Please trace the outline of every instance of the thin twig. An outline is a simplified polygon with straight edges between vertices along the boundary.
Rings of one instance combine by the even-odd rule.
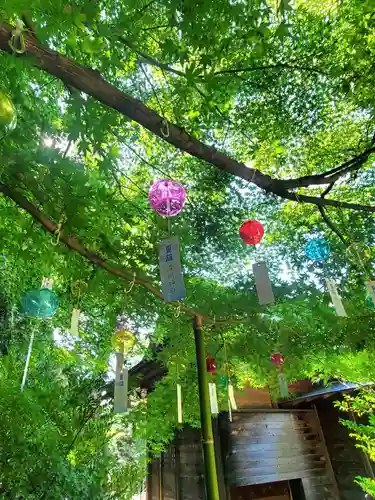
[[[165,114],[162,106],[156,92],[154,87],[146,72],[141,64],[140,66],[141,70],[143,73],[151,88],[155,98],[157,102],[162,116],[164,117]]]
[[[318,209],[323,219],[327,225],[339,238],[345,246],[347,246],[347,242],[346,242],[345,238],[334,223],[329,219],[323,206],[318,206]]]
[[[322,206],[318,206],[318,209],[323,219],[327,225],[339,238],[346,247],[347,245],[345,238],[334,223],[330,220],[326,213],[325,208]],[[334,182],[332,182],[324,191],[321,196],[322,199],[324,199],[334,187]]]
[[[138,20],[139,20],[147,9],[152,6],[152,5],[158,1],[159,0],[151,0],[151,1],[147,3],[147,4],[137,11],[138,17],[137,21]]]
[[[236,68],[220,70],[221,71],[214,72],[214,75],[229,74],[234,74],[242,72],[262,71],[266,70],[281,69],[289,69],[294,70],[307,71],[319,74],[327,75],[327,73],[312,67],[302,66],[293,64],[283,63],[280,63],[272,65],[267,65],[255,67]]]
[[[70,140],[69,141],[65,150],[63,154],[63,159],[65,159],[68,153],[72,143],[72,139]]]
[[[121,142],[123,144],[135,155],[144,163],[159,172],[163,175],[170,179],[172,179],[172,177],[168,174],[158,167],[157,167],[144,158],[131,146],[123,139],[122,140],[121,136],[116,135],[116,136]]]
[[[144,214],[141,209],[136,204],[132,202],[127,198],[123,192],[121,182],[117,177],[114,172],[111,172],[113,178],[118,187],[119,192],[121,196],[124,200],[125,201],[131,205],[136,208],[136,209],[142,216],[142,221],[143,219],[146,223],[147,222],[145,218],[144,217],[143,218]]]
[[[310,203],[319,206],[331,206],[344,209],[358,210],[359,211],[375,212],[375,206],[359,205],[359,204],[344,202],[337,200],[332,200],[319,197],[314,197],[282,190],[283,191],[278,191],[274,194],[283,198],[298,202],[306,203]]]

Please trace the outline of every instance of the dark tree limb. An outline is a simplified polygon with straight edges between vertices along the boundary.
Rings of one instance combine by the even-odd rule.
[[[159,289],[153,285],[153,281],[151,277],[142,277],[134,275],[133,271],[120,267],[115,264],[109,262],[96,252],[92,252],[87,248],[75,237],[67,234],[62,229],[60,232],[59,241],[66,245],[70,249],[79,254],[90,262],[95,266],[102,268],[112,275],[129,282],[133,282],[137,285],[141,285],[158,298],[164,301],[163,296]],[[48,233],[55,234],[59,226],[48,217],[18,191],[6,184],[0,184],[0,192],[8,198],[14,201],[16,205],[31,215]],[[213,320],[201,314],[196,310],[188,307],[180,303],[178,304],[174,303],[173,306],[178,307],[180,311],[185,313],[193,317],[199,315],[209,324],[215,324],[219,326],[230,324],[239,324],[255,320],[248,317],[243,319]]]
[[[284,198],[298,202],[304,203],[308,203],[313,204],[317,206],[330,206],[338,208],[370,212],[375,212],[375,206],[370,206],[362,205],[334,200],[327,199],[319,197],[313,197],[288,191],[280,193],[275,193]]]
[[[374,146],[348,161],[332,169],[321,174],[300,177],[296,179],[292,179],[284,181],[287,189],[294,189],[298,183],[298,187],[307,187],[313,185],[330,184],[336,182],[337,180],[348,172],[358,170],[369,158],[371,154],[375,153],[375,146]]]
[[[318,206],[318,209],[323,219],[327,225],[339,238],[345,246],[347,246],[347,242],[344,237],[335,224],[331,221],[327,215],[325,210],[323,206]]]
[[[297,64],[277,63],[277,64],[240,68],[231,68],[218,71],[213,73],[215,75],[230,74],[234,74],[248,72],[261,71],[282,69],[293,70],[305,71],[320,74],[326,75],[328,74],[316,68]]]
[[[175,75],[179,76],[186,77],[185,73],[176,69],[165,63],[162,63],[142,51],[138,50],[131,41],[123,37],[120,37],[119,40],[125,45],[142,57],[143,60],[141,62],[157,67]]]
[[[324,207],[322,206],[318,206],[318,209],[323,219],[327,225],[339,238],[345,246],[347,246],[347,242],[346,242],[345,238],[337,227],[329,218]],[[320,197],[325,198],[333,188],[334,186],[334,182],[332,182],[325,190]]]
[[[118,111],[131,120],[136,122],[175,147],[187,153],[211,164],[225,172],[236,176],[282,198],[318,205],[338,206],[354,210],[375,211],[375,207],[371,207],[302,195],[297,196],[289,190],[302,186],[325,184],[329,182],[324,174],[313,176],[314,181],[304,182],[299,179],[291,180],[284,180],[274,179],[256,169],[248,167],[244,164],[220,152],[213,147],[205,144],[196,138],[188,134],[184,129],[169,122],[138,100],[123,92],[103,79],[99,73],[83,66],[44,46],[40,45],[36,39],[25,32],[24,37],[26,52],[20,57],[29,58],[32,64],[58,78],[65,84],[73,87],[91,96],[107,106]],[[3,22],[0,26],[0,50],[13,54],[8,42],[14,27]],[[164,133],[167,128],[169,133]]]

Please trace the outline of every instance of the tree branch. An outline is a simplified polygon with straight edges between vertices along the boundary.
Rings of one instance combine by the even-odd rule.
[[[103,79],[99,72],[87,68],[70,60],[57,52],[40,45],[36,39],[25,32],[24,36],[26,53],[19,57],[28,58],[32,64],[58,78],[65,84],[69,85],[93,97],[105,105],[120,112],[125,116],[136,122],[175,147],[189,154],[207,162],[224,171],[256,185],[267,192],[273,193],[283,198],[318,205],[329,205],[358,210],[375,211],[375,207],[370,207],[302,195],[297,196],[288,190],[304,185],[323,184],[324,174],[314,177],[317,182],[303,183],[302,179],[290,180],[282,180],[274,179],[256,169],[248,167],[244,164],[220,152],[213,147],[205,144],[196,138],[190,135],[182,128],[167,121],[169,134],[165,134],[166,120],[141,102],[120,90]],[[1,23],[0,28],[0,50],[12,54],[12,50],[8,43],[14,28],[6,23]]]
[[[375,146],[368,149],[359,155],[346,162],[339,166],[320,174],[300,177],[296,179],[285,180],[285,185],[287,189],[292,189],[298,187],[307,187],[311,185],[331,184],[350,171],[357,170],[366,162],[371,154],[375,153]]]
[[[137,49],[131,41],[123,37],[119,37],[119,39],[122,43],[135,52],[145,60],[141,62],[147,63],[154,66],[174,74],[179,76],[186,77],[185,73],[173,68],[167,64],[159,62],[151,56]]]
[[[336,234],[345,246],[347,246],[347,243],[344,237],[337,227],[328,217],[326,213],[324,208],[322,206],[318,206],[318,209],[323,219],[326,223],[329,228]]]
[[[215,75],[228,74],[235,74],[245,72],[262,71],[266,70],[281,69],[287,69],[294,70],[307,71],[319,74],[327,75],[328,74],[313,67],[303,66],[296,64],[280,63],[272,65],[267,65],[255,67],[236,68],[221,70],[213,73]]]
[[[339,238],[346,247],[347,245],[346,240],[335,224],[331,221],[327,215],[325,210],[322,206],[318,206],[318,209],[323,219],[328,226]],[[334,186],[334,182],[332,182],[325,190],[320,197],[324,198],[332,190]]]
[[[344,209],[349,209],[353,210],[371,212],[375,212],[375,206],[370,206],[362,205],[334,200],[327,199],[319,197],[313,197],[288,191],[283,191],[285,192],[278,194],[283,198],[298,202],[307,203],[311,203],[318,206],[331,206]]]
[[[144,287],[154,295],[160,299],[164,300],[162,293],[152,284],[152,278],[142,278],[135,276],[133,272],[110,263],[97,253],[93,252],[88,249],[76,238],[67,234],[62,230],[60,233],[59,241],[63,242],[70,249],[79,254],[96,266],[104,269],[111,274],[124,280],[140,285]],[[20,207],[27,212],[36,220],[41,224],[46,231],[52,234],[56,232],[58,225],[41,212],[38,208],[20,193],[9,186],[5,184],[0,184],[0,191],[7,197],[11,199]],[[179,304],[180,310],[194,317],[197,315],[203,316],[198,312],[181,304]]]
[[[89,250],[76,238],[67,234],[61,229],[60,234],[59,241],[63,243],[69,248],[89,261],[95,266],[102,268],[112,275],[127,281],[132,282],[145,288],[155,296],[164,301],[163,295],[152,283],[152,277],[141,278],[130,271],[109,262],[97,253]],[[58,228],[57,224],[45,215],[32,203],[20,193],[6,184],[0,184],[0,191],[7,197],[13,200],[17,206],[21,208],[32,216],[34,220],[38,221],[43,228],[49,233],[54,234]],[[198,311],[188,307],[180,303],[174,303],[173,306],[178,307],[180,311],[185,313],[192,317],[201,316],[206,324],[220,326],[240,324],[254,322],[254,315],[247,315],[247,317],[240,319],[211,319]]]

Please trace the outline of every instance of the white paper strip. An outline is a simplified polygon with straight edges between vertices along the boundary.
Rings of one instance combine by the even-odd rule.
[[[128,380],[128,370],[123,366],[123,362],[124,358],[122,353],[118,352],[116,355],[116,373],[114,389],[114,413],[123,413],[127,411],[127,402]]]
[[[46,288],[52,290],[53,286],[53,278],[43,277],[42,284],[41,283],[41,288]]]
[[[375,281],[366,281],[365,283],[369,294],[371,297],[373,303],[375,306]]]
[[[237,410],[237,406],[234,395],[234,389],[232,384],[228,384],[228,395],[230,403],[230,405],[233,410]]]
[[[232,412],[230,400],[228,398],[228,409],[229,417],[229,421],[232,422]]]
[[[216,384],[214,383],[209,383],[209,390],[210,400],[211,412],[213,415],[217,415],[219,413],[217,397]]]
[[[179,384],[177,384],[177,405],[178,419],[178,423],[181,424],[183,423],[182,410],[182,394],[181,385]]]
[[[331,279],[326,278],[326,282],[328,291],[330,295],[331,299],[336,311],[337,315],[343,317],[347,317],[346,311],[345,310],[340,296],[337,289],[335,282]]]
[[[253,272],[255,280],[257,293],[260,305],[266,305],[274,302],[275,300],[266,264],[263,260],[262,262],[256,263],[253,264]]]
[[[27,376],[29,363],[32,351],[35,329],[31,332],[30,338],[26,360],[21,385],[21,392],[23,392],[25,387]]]
[[[280,395],[281,398],[288,398],[289,393],[288,384],[284,373],[280,371],[279,375],[279,379]]]
[[[179,242],[177,237],[171,237],[160,242],[159,260],[162,291],[165,302],[179,301],[185,298],[186,294],[180,259]]]
[[[79,334],[79,328],[80,312],[81,312],[79,309],[73,308],[72,312],[71,321],[70,333],[74,336],[78,336]]]

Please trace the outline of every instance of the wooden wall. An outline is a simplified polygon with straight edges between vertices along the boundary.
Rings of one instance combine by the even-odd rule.
[[[161,457],[153,461],[150,465],[148,480],[148,495],[147,500],[205,500],[204,477],[203,459],[201,445],[200,431],[186,427],[184,430],[177,433],[175,441],[170,445],[167,451],[163,453]]]
[[[252,388],[253,387],[247,387],[239,391],[235,391],[235,398],[238,408],[263,408],[272,407],[272,403],[270,394],[268,390]]]
[[[355,447],[353,439],[349,437],[349,432],[343,425],[338,422],[340,418],[349,418],[349,414],[341,414],[338,410],[333,407],[332,401],[322,400],[317,402],[317,408],[328,451],[330,455],[333,468],[342,500],[364,500],[364,494],[360,487],[353,482],[356,475],[368,476],[365,466],[364,458],[360,450]]]
[[[319,422],[316,413],[312,410],[276,410],[243,410],[233,414],[233,422],[227,426],[227,439],[222,441],[226,449],[224,459],[227,482],[234,486],[242,486],[254,484],[260,484],[301,478],[307,500],[324,499],[337,499],[338,496],[332,471],[320,429]]]
[[[322,436],[317,416],[315,410],[291,410],[266,409],[262,410],[240,410],[233,413],[233,422],[229,423],[227,416],[223,415],[220,420],[220,428],[215,420],[214,431],[220,489],[220,500],[229,500],[231,488],[298,479],[302,480],[306,500],[335,500],[339,498],[335,486],[334,478]],[[179,432],[175,441],[160,459],[154,461],[151,465],[148,488],[149,493],[148,500],[205,500],[203,459],[202,455],[200,430],[185,429]]]

